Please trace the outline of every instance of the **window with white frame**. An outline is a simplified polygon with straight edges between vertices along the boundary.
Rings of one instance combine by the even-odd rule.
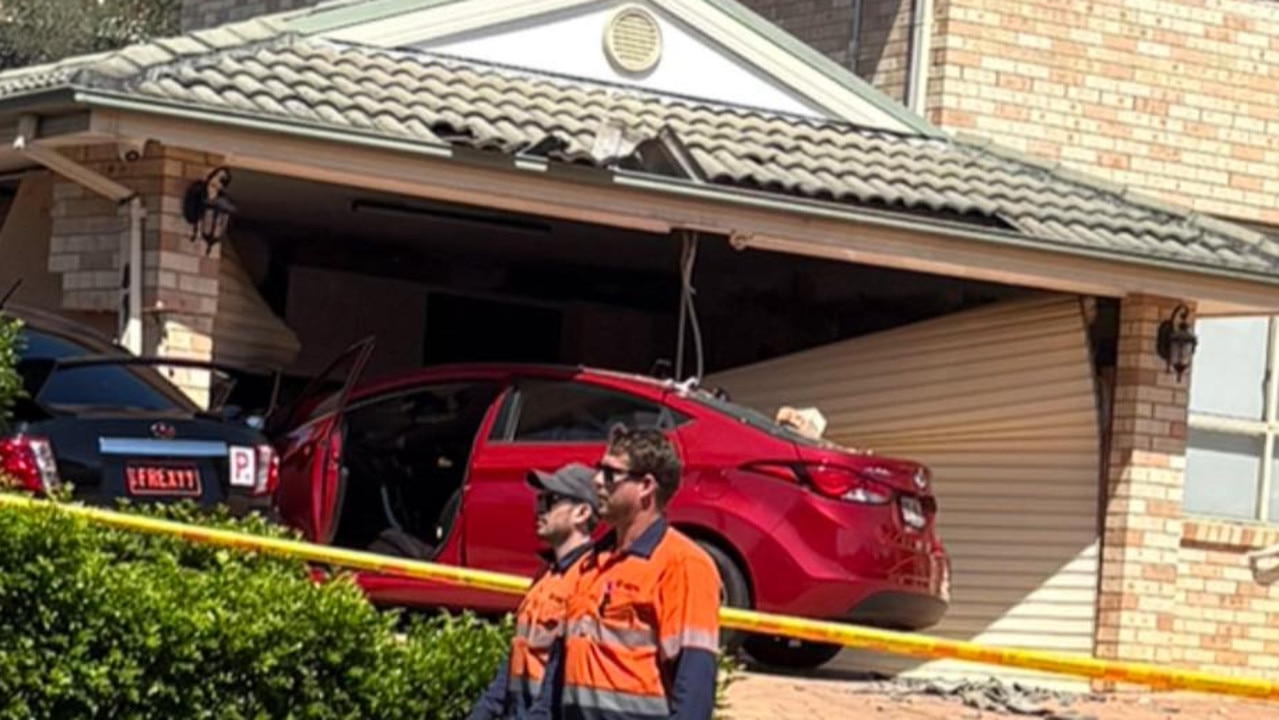
[[[1198,346],[1191,371],[1189,427],[1183,507],[1186,513],[1279,523],[1279,484],[1275,477],[1279,467],[1276,440],[1279,429],[1279,385],[1274,381],[1279,364],[1279,318],[1267,317],[1207,318],[1197,322]]]

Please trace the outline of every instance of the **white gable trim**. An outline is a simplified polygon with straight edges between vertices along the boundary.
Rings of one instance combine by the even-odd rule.
[[[399,47],[426,42],[486,27],[590,4],[596,0],[461,0],[434,7],[430,7],[351,26],[324,33],[325,37],[347,42],[382,47]]]
[[[704,0],[645,0],[685,22],[781,85],[825,112],[830,118],[893,131],[915,133],[919,130],[815,68],[802,58],[766,38],[720,8]],[[484,28],[592,4],[593,0],[456,0],[320,31],[321,35],[335,40],[379,47],[400,47],[438,40]]]

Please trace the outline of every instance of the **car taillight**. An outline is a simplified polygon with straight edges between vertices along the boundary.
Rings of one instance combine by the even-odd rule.
[[[805,477],[809,485],[820,494],[828,497],[861,504],[880,505],[889,503],[893,497],[891,489],[864,477],[853,470],[836,466],[822,465],[807,465],[801,468],[801,475]]]
[[[838,466],[813,463],[771,462],[749,463],[744,469],[808,487],[821,496],[860,504],[881,505],[890,503],[894,495],[891,488],[865,477],[854,470]]]
[[[256,449],[257,454],[256,475],[253,495],[270,495],[274,493],[278,485],[279,477],[279,456],[271,445],[259,445]]]
[[[57,487],[61,483],[51,445],[47,439],[24,436],[7,438],[0,438],[0,475],[13,482],[23,489],[39,493],[45,493]]]

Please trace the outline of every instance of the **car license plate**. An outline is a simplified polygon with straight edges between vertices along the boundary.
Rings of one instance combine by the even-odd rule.
[[[128,491],[131,495],[144,496],[199,496],[202,491],[200,475],[197,467],[192,464],[150,464],[128,463],[125,468],[125,478]]]
[[[924,528],[927,523],[922,504],[916,497],[902,495],[900,498],[900,509],[903,521],[907,525],[913,528],[920,529]]]

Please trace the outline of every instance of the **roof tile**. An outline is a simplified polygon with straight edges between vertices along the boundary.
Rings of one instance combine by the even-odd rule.
[[[809,198],[1009,228],[1045,245],[1097,250],[1200,268],[1211,266],[1279,278],[1279,244],[1252,230],[1205,218],[1047,162],[1004,149],[988,140],[900,135],[850,125],[660,94],[410,51],[395,51],[280,35],[279,24],[251,21],[104,54],[0,74],[0,97],[48,87],[106,87],[145,99],[236,111],[286,122],[317,124],[427,143],[443,143],[510,154],[522,153],[539,144],[553,159],[610,166],[639,141],[670,130],[709,182]],[[597,142],[605,123],[618,123],[632,131],[620,146]]]

